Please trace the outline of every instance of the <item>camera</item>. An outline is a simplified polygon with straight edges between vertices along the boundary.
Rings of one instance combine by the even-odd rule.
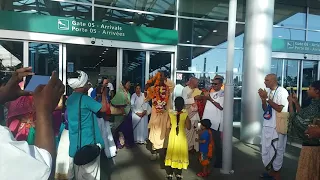
[[[304,59],[307,59],[308,58],[307,54],[304,54]]]
[[[95,44],[96,43],[96,39],[95,38],[91,38],[91,44]]]

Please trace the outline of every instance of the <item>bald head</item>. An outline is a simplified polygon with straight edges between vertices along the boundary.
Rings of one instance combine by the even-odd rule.
[[[191,77],[189,80],[189,84],[188,84],[191,89],[192,87],[192,89],[197,87],[198,85],[198,79],[194,77]]]
[[[278,86],[277,75],[275,74],[268,74],[265,78],[265,82],[264,82],[267,88],[274,89]]]

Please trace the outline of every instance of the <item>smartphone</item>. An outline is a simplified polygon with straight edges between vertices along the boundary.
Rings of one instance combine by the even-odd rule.
[[[24,89],[25,91],[34,92],[36,88],[40,85],[47,85],[51,77],[51,76],[34,75],[30,76],[27,76],[26,79]]]

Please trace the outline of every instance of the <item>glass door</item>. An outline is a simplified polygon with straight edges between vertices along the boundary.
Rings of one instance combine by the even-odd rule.
[[[132,85],[130,91],[131,94],[135,93],[134,92],[134,87],[139,84],[142,88],[143,91],[145,83],[146,75],[146,60],[147,54],[146,56],[146,51],[126,50],[123,50],[122,69],[122,80],[128,80],[130,81]]]
[[[303,107],[305,107],[310,104],[311,100],[312,99],[309,99],[307,95],[307,91],[312,82],[316,81],[318,78],[318,61],[302,61],[302,70],[301,75],[302,73],[301,87],[302,91],[301,95],[302,98],[299,99],[302,106]]]
[[[304,107],[310,103],[310,99],[308,99],[307,95],[307,91],[312,82],[318,79],[318,61],[312,61],[292,59],[273,58],[271,64],[271,73],[277,74],[278,83],[289,91],[293,89],[297,95],[299,99],[300,104]]]

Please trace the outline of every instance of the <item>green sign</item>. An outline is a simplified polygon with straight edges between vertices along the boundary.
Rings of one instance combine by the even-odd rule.
[[[303,41],[293,40],[277,39],[273,39],[272,46],[272,51],[275,52],[284,52],[293,53],[312,54],[320,54],[320,42],[315,42]]]
[[[91,37],[103,39],[125,41],[159,44],[172,45],[177,45],[178,41],[178,32],[174,30],[168,30],[155,28],[141,27],[130,25],[116,24],[105,22],[90,21],[73,19],[71,18],[51,16],[31,14],[20,13],[16,12],[4,11],[0,11],[0,29],[23,31],[54,34],[73,36],[86,37]]]

